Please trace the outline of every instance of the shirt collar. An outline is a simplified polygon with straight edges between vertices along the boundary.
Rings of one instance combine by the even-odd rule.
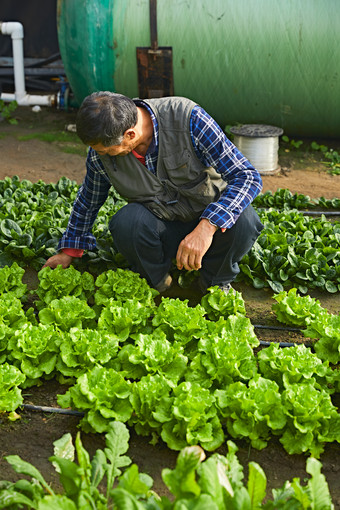
[[[155,115],[153,111],[148,104],[146,104],[143,100],[139,99],[135,99],[134,101],[136,105],[137,106],[146,108],[150,114],[153,125],[153,137],[146,154],[150,154],[154,152],[158,147],[158,123]]]

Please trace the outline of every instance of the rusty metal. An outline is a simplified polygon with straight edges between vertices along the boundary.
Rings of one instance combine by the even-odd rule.
[[[155,51],[158,50],[158,44],[157,23],[157,0],[149,0],[149,6],[150,28],[151,49]]]
[[[172,47],[158,47],[157,20],[157,0],[149,0],[150,20],[150,31],[151,47],[137,47],[136,49],[138,76],[139,98],[152,98],[169,96],[174,94],[173,78]]]

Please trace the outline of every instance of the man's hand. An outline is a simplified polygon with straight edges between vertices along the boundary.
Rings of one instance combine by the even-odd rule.
[[[69,255],[68,256],[65,252],[61,251],[61,252],[49,258],[44,265],[43,268],[48,266],[52,268],[53,269],[60,265],[65,269],[69,267],[73,259],[73,257]]]
[[[181,269],[192,270],[197,270],[201,268],[202,260],[203,257],[211,245],[213,238],[213,236],[217,229],[214,225],[210,224],[207,219],[202,219],[194,230],[183,239],[179,245],[176,257],[177,267],[180,271]]]

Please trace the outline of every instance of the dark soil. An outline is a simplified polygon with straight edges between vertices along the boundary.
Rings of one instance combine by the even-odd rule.
[[[70,149],[69,143],[55,142],[50,143],[35,139],[23,142],[18,139],[19,135],[66,129],[68,125],[74,123],[74,114],[44,109],[39,113],[33,113],[30,108],[19,108],[15,114],[19,124],[15,126],[0,122],[0,144],[1,158],[0,179],[14,175],[34,181],[56,182],[62,175],[81,183],[85,173],[85,156],[63,152]],[[75,438],[80,418],[70,415],[23,410],[19,412],[22,418],[15,422],[9,422],[6,415],[0,416],[0,480],[17,480],[16,476],[4,459],[6,455],[17,454],[37,467],[55,488],[60,488],[58,477],[48,459],[53,453],[53,442],[69,431]],[[275,191],[279,188],[287,188],[294,192],[306,194],[312,197],[340,198],[340,176],[331,176],[326,166],[309,153],[294,155],[294,150],[281,155],[281,172],[277,175],[263,177],[263,191]],[[258,462],[265,471],[267,478],[267,492],[270,496],[272,488],[281,487],[285,481],[298,477],[303,481],[306,477],[306,455],[288,455],[277,440],[273,439],[263,451],[256,451],[244,442],[237,442],[239,449],[239,458],[247,474],[247,466],[250,461]],[[150,474],[155,479],[154,488],[160,495],[168,493],[161,479],[161,470],[166,467],[174,467],[178,453],[170,450],[161,442],[155,446],[150,445],[147,438],[138,437],[131,429],[130,448],[128,454],[143,472]],[[236,283],[235,288],[241,292],[246,303],[247,313],[254,324],[279,325],[271,311],[272,295],[271,290],[259,290]],[[327,479],[335,508],[340,509],[339,459],[340,444],[334,443],[326,446],[320,460],[324,463],[322,470]],[[53,380],[25,391],[24,403],[57,408],[56,395],[67,390]],[[298,332],[256,329],[259,339],[267,341],[288,342],[301,342],[307,340]],[[330,312],[338,313],[340,309],[340,295],[312,293]],[[201,299],[196,289],[187,290],[174,286],[166,295],[187,299],[194,305]],[[82,434],[83,443],[92,456],[97,448],[103,448],[104,437],[98,434]],[[30,288],[34,288],[37,282],[35,271],[28,271],[24,277]],[[221,447],[220,453],[227,451]]]

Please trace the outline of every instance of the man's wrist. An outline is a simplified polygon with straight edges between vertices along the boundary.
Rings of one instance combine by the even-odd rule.
[[[61,252],[73,258],[79,258],[83,256],[84,250],[80,249],[72,248],[63,248],[62,247]]]
[[[217,231],[219,227],[206,218],[202,218],[199,224],[210,233],[212,234],[210,235],[214,235],[216,231]]]

